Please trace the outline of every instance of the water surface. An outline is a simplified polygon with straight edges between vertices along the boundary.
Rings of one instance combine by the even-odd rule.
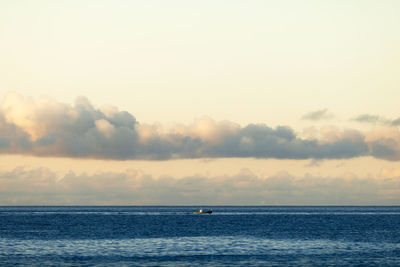
[[[212,266],[218,265],[235,266],[292,266],[307,265],[400,266],[400,207],[219,207],[215,206],[211,215],[191,215],[198,207],[0,207],[0,266],[24,266],[28,265],[45,266]]]

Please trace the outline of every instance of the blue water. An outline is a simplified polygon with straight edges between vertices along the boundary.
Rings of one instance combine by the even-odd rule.
[[[336,265],[359,266],[400,266],[400,207],[219,207],[215,206],[211,215],[191,215],[198,207],[0,207],[0,266],[332,266]]]

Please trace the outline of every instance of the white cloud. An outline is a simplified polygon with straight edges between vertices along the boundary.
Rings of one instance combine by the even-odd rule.
[[[400,135],[398,127],[389,127],[379,132],[373,131],[365,133],[350,129],[341,130],[336,127],[323,127],[319,130],[315,129],[304,139],[297,135],[292,128],[285,126],[271,128],[264,124],[250,124],[243,127],[235,123],[227,121],[217,122],[208,117],[197,119],[190,125],[177,124],[167,129],[159,124],[139,124],[133,115],[113,107],[96,108],[84,97],[78,98],[73,106],[44,97],[39,99],[25,98],[15,93],[8,93],[0,105],[0,153],[17,154],[27,154],[35,156],[52,156],[115,159],[119,160],[132,159],[158,160],[192,158],[221,158],[240,157],[288,159],[333,159],[371,156],[388,160],[400,160]]]
[[[111,123],[106,120],[102,119],[95,121],[95,124],[98,130],[102,133],[107,137],[111,137],[115,130],[115,128]]]

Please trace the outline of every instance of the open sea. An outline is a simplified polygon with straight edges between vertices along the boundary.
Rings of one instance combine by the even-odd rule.
[[[211,215],[193,215],[200,207],[145,206],[121,207],[97,207],[0,207],[0,266],[338,266],[400,266],[400,207],[264,207],[237,207],[225,206],[203,207],[214,209]]]

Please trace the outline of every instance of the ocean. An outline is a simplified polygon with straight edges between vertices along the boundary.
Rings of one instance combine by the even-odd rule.
[[[145,206],[72,207],[0,207],[0,266],[339,266],[400,266],[400,207],[286,207],[278,206],[240,207],[224,206],[202,207],[214,209],[211,215],[192,215],[201,207]]]

